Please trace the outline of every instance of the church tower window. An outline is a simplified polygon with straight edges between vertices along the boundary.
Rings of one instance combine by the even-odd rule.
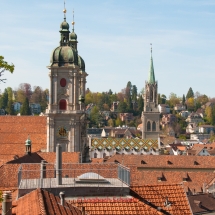
[[[152,124],[152,131],[156,131],[156,123],[154,121]]]
[[[66,108],[67,104],[65,99],[61,99],[59,103],[59,109],[62,110],[66,110]]]
[[[150,131],[151,129],[151,124],[148,120],[147,125],[147,131]]]
[[[64,78],[63,77],[60,81],[60,85],[61,87],[65,87],[66,85],[66,79]]]

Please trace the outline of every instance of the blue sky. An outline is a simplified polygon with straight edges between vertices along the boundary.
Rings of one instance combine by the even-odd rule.
[[[214,87],[215,73],[215,0],[134,0],[66,0],[67,18],[71,31],[72,13],[74,7],[75,13],[75,31],[78,36],[78,52],[85,61],[86,70],[89,75],[87,79],[87,87],[94,92],[107,91],[111,88],[113,92],[120,92],[126,85],[128,81],[137,86],[139,92],[143,88],[148,75],[150,59],[150,43],[153,43],[153,55],[155,75],[160,93],[168,96],[172,91],[179,96],[186,94],[190,86],[194,90],[211,97],[215,97]],[[45,67],[49,65],[51,51],[59,45],[60,33],[59,35],[60,25],[63,20],[63,0],[21,0],[17,1],[11,0],[0,0],[0,18],[1,22],[0,41],[0,55],[4,56],[6,61],[15,63],[14,74],[5,73],[4,77],[8,79],[6,84],[1,83],[0,87],[2,91],[9,86],[15,89],[21,83],[30,83],[32,87],[38,85],[45,89],[49,87],[48,69]]]

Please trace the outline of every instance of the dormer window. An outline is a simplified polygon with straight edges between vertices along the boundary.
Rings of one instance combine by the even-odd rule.
[[[198,165],[200,164],[196,161],[194,161],[194,165]]]
[[[145,164],[147,163],[143,160],[141,160],[141,164]]]
[[[172,165],[173,163],[172,162],[168,160],[167,163],[168,165]]]

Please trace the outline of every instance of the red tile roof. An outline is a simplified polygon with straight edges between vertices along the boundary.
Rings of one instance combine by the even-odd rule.
[[[101,199],[97,198],[91,198],[87,199],[87,198],[82,199],[70,200],[69,202],[78,207],[85,207],[86,212],[91,215],[96,214],[100,215],[107,214],[112,215],[123,214],[123,215],[127,214],[150,215],[161,215],[165,213],[160,212],[156,209],[148,205],[136,198],[131,197],[133,198],[112,198],[114,199],[106,198]]]
[[[62,152],[62,162],[65,163],[79,163],[80,157],[80,152]],[[55,163],[56,159],[56,153],[54,152],[38,152],[37,154],[49,163]]]
[[[187,197],[185,193],[182,185],[175,184],[173,185],[156,185],[158,186],[153,185],[135,186],[131,188],[134,192],[141,196],[144,200],[148,201],[150,205],[155,205],[153,206],[159,207],[163,210],[169,212],[169,214],[174,215],[190,215],[192,214]]]
[[[32,142],[32,152],[40,151],[42,149],[46,149],[47,134],[46,133],[47,125],[47,121],[46,123],[47,118],[43,116],[0,116],[0,137],[1,135],[0,142],[0,160],[4,160],[8,161],[8,160],[5,156],[7,155],[9,159],[10,160],[12,156],[17,155],[21,155],[25,153],[25,142],[29,135]]]
[[[60,198],[57,196],[55,196],[47,191],[40,189],[38,189],[33,191],[18,199],[15,203],[16,207],[12,209],[12,213],[16,215],[24,215],[22,214],[29,215],[39,215],[37,214],[44,215],[80,215],[83,213],[79,209],[73,206],[65,201],[63,207],[60,203]]]
[[[115,155],[109,158],[106,162],[113,162],[117,161],[122,164],[125,165],[134,165],[138,167],[139,168],[151,168],[155,169],[162,168],[170,169],[175,168],[181,169],[181,168],[185,169],[189,168],[198,169],[206,168],[215,169],[214,162],[215,164],[215,156],[183,156],[163,155],[123,155],[115,154]],[[146,162],[143,166],[142,161]],[[171,165],[167,162],[169,161],[172,163]]]

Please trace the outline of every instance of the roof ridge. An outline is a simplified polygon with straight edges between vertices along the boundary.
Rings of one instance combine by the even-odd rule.
[[[41,215],[47,215],[46,211],[43,197],[42,191],[39,187],[39,189],[37,189],[38,199],[40,209]]]

